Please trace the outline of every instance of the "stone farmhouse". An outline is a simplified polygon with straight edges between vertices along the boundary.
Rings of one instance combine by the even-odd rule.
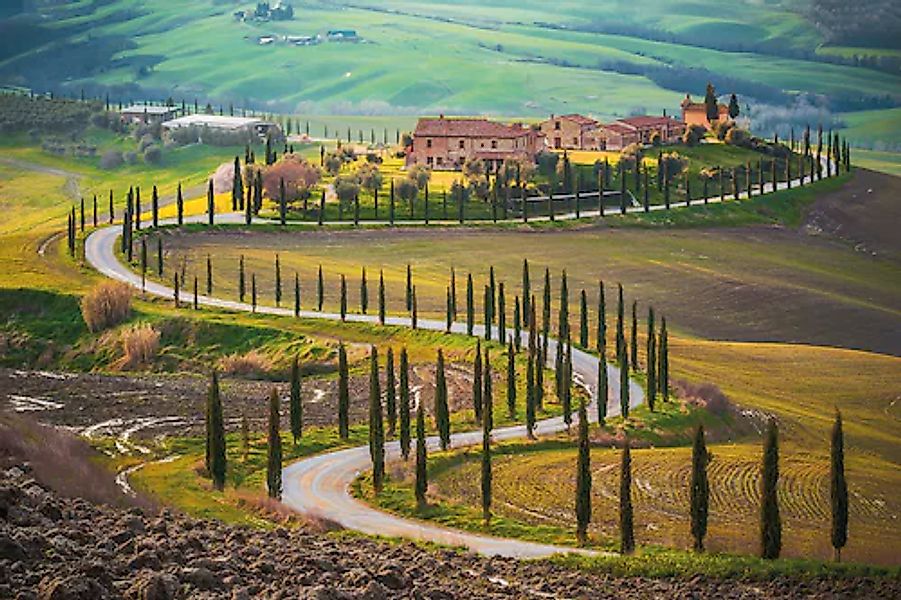
[[[447,118],[442,115],[437,118],[422,118],[418,121],[411,143],[406,150],[406,166],[424,165],[436,170],[452,170],[461,168],[465,161],[471,159],[483,160],[489,170],[496,170],[506,159],[517,159],[534,160],[537,154],[545,148],[542,132],[518,123],[509,125],[480,118]]]
[[[690,94],[686,94],[685,98],[680,105],[682,110],[682,120],[686,127],[694,125],[700,125],[710,130],[713,124],[709,120],[707,116],[706,105],[704,102],[694,102]],[[718,112],[717,122],[726,122],[730,120],[728,105],[719,103],[717,108]]]
[[[667,116],[655,116],[645,115],[626,118],[605,124],[588,117],[576,114],[557,117],[553,116],[539,125],[545,135],[549,146],[554,149],[579,150],[619,150],[633,143],[649,144],[658,135],[661,144],[677,143],[685,129],[684,123]]]
[[[159,123],[173,119],[179,115],[180,109],[174,106],[166,106],[143,104],[135,104],[124,108],[120,112],[120,119],[124,122],[139,124],[144,123]]]
[[[553,115],[548,119],[540,123],[540,131],[544,134],[548,144],[552,149],[580,150],[597,148],[597,130],[600,124],[595,119],[578,114],[570,114],[559,116]]]

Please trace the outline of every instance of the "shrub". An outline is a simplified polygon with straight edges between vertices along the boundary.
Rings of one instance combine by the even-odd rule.
[[[730,130],[734,127],[734,123],[731,121],[717,121],[712,124],[712,129],[718,140],[724,140]]]
[[[654,131],[650,137],[650,141],[651,145],[655,147],[659,147],[662,143],[662,139],[661,135],[659,131]]]
[[[133,152],[128,152],[124,153],[123,158],[128,164],[133,165],[137,163],[138,159],[137,153],[132,151]]]
[[[396,185],[395,191],[398,197],[407,202],[411,202],[417,197],[419,190],[416,183],[413,179],[407,178],[399,181]]]
[[[106,281],[99,284],[92,289],[82,298],[81,305],[82,316],[90,331],[97,332],[118,324],[126,320],[130,313],[132,292],[131,288],[126,283],[111,281]]]
[[[263,187],[266,194],[269,198],[275,200],[279,199],[281,181],[284,180],[287,201],[291,201],[300,198],[320,181],[320,171],[318,167],[311,164],[298,155],[290,154],[282,158],[272,165],[266,168],[263,174]],[[231,185],[229,180],[229,190]]]
[[[274,367],[272,361],[269,357],[255,349],[253,349],[245,353],[236,353],[222,357],[219,361],[219,369],[223,374],[245,376],[257,376],[266,375],[272,371]]]
[[[108,170],[120,167],[123,163],[123,157],[121,152],[114,150],[109,150],[102,155],[100,162],[100,167]]]
[[[121,336],[124,358],[125,367],[134,367],[150,364],[158,353],[160,345],[160,332],[148,324],[137,324],[123,330]]]
[[[138,151],[143,152],[148,147],[154,144],[155,140],[153,136],[149,134],[144,134],[140,139],[138,143]]]
[[[431,171],[428,167],[421,165],[414,165],[408,170],[407,177],[415,183],[418,189],[423,189],[429,181],[431,176]]]
[[[323,166],[330,175],[335,176],[339,173],[342,165],[343,165],[343,161],[341,157],[335,153],[329,153],[325,155],[323,162]]]
[[[706,134],[706,128],[700,125],[692,125],[685,129],[682,139],[684,144],[690,147],[696,146],[703,139]]]
[[[669,180],[671,180],[678,176],[688,165],[688,159],[676,152],[664,153],[661,159],[662,163],[661,167],[665,167],[665,172]]]
[[[746,130],[736,127],[731,127],[725,137],[725,142],[730,145],[746,147],[750,143],[751,139],[750,133]]]
[[[153,144],[144,149],[144,161],[149,164],[158,164],[162,159],[162,150],[159,145]]]

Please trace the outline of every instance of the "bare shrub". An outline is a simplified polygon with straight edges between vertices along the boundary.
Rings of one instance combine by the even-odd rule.
[[[219,362],[219,369],[223,374],[243,376],[258,376],[265,375],[272,371],[274,367],[271,358],[255,349],[242,353],[235,353],[221,358]]]
[[[81,299],[81,310],[83,318],[90,331],[97,332],[118,324],[126,320],[130,313],[132,292],[130,286],[122,282],[106,281],[99,284],[92,289]]]
[[[160,346],[160,332],[148,324],[138,324],[130,327],[122,331],[121,338],[124,356],[125,367],[134,367],[150,364],[158,353]]]
[[[711,413],[719,417],[723,417],[731,414],[735,411],[731,402],[725,394],[715,385],[711,383],[704,383],[696,384],[684,381],[674,381],[673,386],[676,390],[676,395],[695,405],[702,406]]]

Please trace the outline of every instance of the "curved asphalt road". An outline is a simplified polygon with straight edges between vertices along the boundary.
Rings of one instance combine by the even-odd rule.
[[[468,533],[428,523],[406,519],[379,511],[353,498],[348,488],[360,473],[371,467],[368,447],[363,446],[310,457],[294,463],[284,469],[283,503],[299,512],[333,521],[343,527],[369,534],[408,538],[467,548],[483,554],[527,558],[540,557],[562,552],[580,552],[576,549]],[[141,289],[141,277],[117,260],[113,247],[121,230],[113,225],[93,232],[85,242],[85,259],[104,275]],[[597,358],[573,347],[574,380],[591,392],[593,400],[588,408],[589,419],[596,422],[597,382]],[[607,364],[609,388],[607,400],[607,415],[614,416],[620,413],[618,398],[620,381],[618,369]],[[198,295],[197,303],[237,311],[252,311],[251,304]],[[481,443],[481,431],[452,434],[451,447],[473,446]],[[498,441],[526,437],[525,425],[494,429],[492,438]],[[536,429],[538,435],[552,434],[566,429],[562,416],[538,422]],[[173,289],[148,280],[144,286],[147,293],[169,298],[173,297]],[[644,390],[634,382],[630,381],[631,406],[636,406],[644,400]],[[420,319],[417,324],[421,329],[445,331],[444,321]],[[293,316],[293,310],[258,305],[257,312],[283,316]],[[216,223],[243,223],[243,214],[231,213],[216,216]],[[386,461],[401,459],[397,441],[386,444]],[[339,314],[301,311],[301,317],[340,320]],[[377,317],[372,315],[347,314],[347,321],[376,323]],[[389,317],[385,320],[389,325],[410,326],[409,318]],[[438,437],[431,437],[426,441],[430,450],[438,448]],[[452,332],[465,334],[465,325],[455,322]],[[556,340],[550,339],[548,355],[553,356],[556,350]],[[206,214],[186,219],[192,222],[206,222]],[[473,335],[480,336],[485,332],[482,325],[476,325]],[[581,212],[584,217],[599,216],[596,210]],[[556,216],[561,220],[576,218],[573,213]],[[642,212],[643,207],[628,207],[629,213]],[[618,209],[607,209],[604,214],[616,214]],[[187,301],[194,299],[189,293],[181,296]],[[780,190],[789,187],[784,182],[777,185]],[[547,220],[547,217],[533,217],[533,221]],[[652,206],[650,210],[662,210],[664,206]],[[711,203],[721,201],[718,197],[709,199]],[[685,201],[670,206],[685,206]],[[174,224],[171,219],[161,224]],[[528,332],[521,332],[525,341]]]

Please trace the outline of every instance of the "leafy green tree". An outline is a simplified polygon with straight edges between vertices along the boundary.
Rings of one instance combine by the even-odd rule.
[[[631,494],[631,461],[630,444],[627,437],[624,444],[621,457],[620,480],[619,507],[620,529],[620,554],[628,555],[634,552],[635,546],[633,524],[633,512]]]
[[[847,544],[848,530],[848,491],[844,467],[844,443],[842,418],[840,412],[836,411],[835,421],[832,429],[831,442],[830,496],[831,500],[831,542],[834,549],[834,557],[836,562],[841,562],[841,550]]]
[[[400,357],[399,372],[399,408],[398,406],[400,432],[399,437],[399,443],[402,456],[404,460],[408,460],[411,446],[410,423],[410,408],[409,370],[407,349],[402,347]]]
[[[349,395],[348,368],[346,350],[342,342],[338,351],[338,373],[339,377],[338,386],[338,419],[339,437],[344,440],[348,439],[349,435]]]
[[[280,499],[282,492],[282,448],[280,432],[280,402],[277,390],[273,388],[270,395],[268,429],[267,482],[267,489],[269,497],[275,499]]]
[[[450,418],[448,406],[448,395],[445,374],[444,356],[440,347],[438,351],[436,373],[435,412],[436,428],[438,431],[440,442],[440,446],[442,450],[447,450],[450,444]]]
[[[417,506],[421,509],[426,505],[426,495],[428,487],[427,466],[427,451],[425,435],[425,428],[424,411],[422,403],[419,403],[416,412],[416,437],[415,494],[417,502]]]
[[[507,403],[508,415],[512,420],[516,415],[516,387],[515,364],[515,357],[514,346],[512,342],[508,342],[507,357],[507,369],[506,373],[507,377],[506,395]]]
[[[295,356],[292,361],[290,381],[290,425],[294,444],[297,444],[302,435],[303,412],[302,401],[302,392],[299,366],[297,357]]]
[[[577,528],[577,538],[580,544],[587,543],[588,528],[591,517],[591,493],[592,481],[590,463],[589,427],[586,407],[583,399],[579,403],[578,446],[578,453],[576,483],[576,506]]]
[[[383,487],[385,471],[385,458],[383,414],[382,410],[377,348],[373,345],[370,354],[369,408],[369,441],[370,455],[372,462],[372,478],[375,494],[381,493]]]
[[[765,559],[773,559],[778,558],[781,552],[782,540],[782,530],[780,513],[777,494],[779,471],[778,470],[778,432],[775,420],[770,419],[765,433],[762,472],[760,532],[761,539],[761,557]]]
[[[707,450],[703,425],[699,424],[695,433],[692,452],[692,469],[690,489],[691,532],[693,539],[693,546],[695,551],[704,552],[704,541],[707,531],[707,526],[709,506],[709,485],[707,471],[707,466],[710,460],[710,456]]]
[[[223,412],[217,372],[213,370],[208,392],[207,421],[207,457],[208,469],[213,482],[214,488],[221,491],[224,487],[227,466],[226,457],[226,447]]]

